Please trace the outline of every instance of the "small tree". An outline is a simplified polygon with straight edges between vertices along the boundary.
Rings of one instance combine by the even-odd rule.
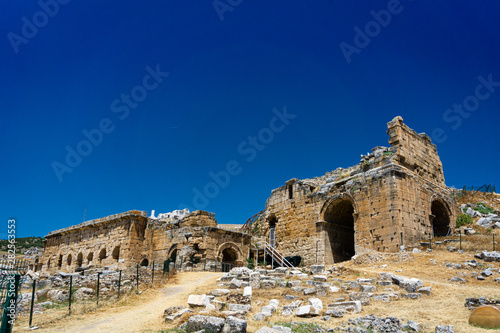
[[[466,214],[459,214],[456,221],[456,227],[459,228],[465,225],[469,225],[472,224],[472,218],[470,215]]]

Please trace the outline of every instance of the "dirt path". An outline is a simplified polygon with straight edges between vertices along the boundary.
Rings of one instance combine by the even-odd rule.
[[[170,284],[163,289],[154,293],[148,293],[141,296],[151,298],[144,302],[140,302],[136,305],[105,309],[99,311],[91,314],[74,316],[70,319],[65,319],[52,325],[39,328],[39,332],[123,332],[156,332],[164,327],[162,316],[165,308],[178,305],[186,305],[186,301],[189,294],[194,293],[196,289],[204,286],[213,284],[216,279],[221,276],[221,273],[205,272],[197,273],[178,273],[176,279],[178,282],[174,284]]]

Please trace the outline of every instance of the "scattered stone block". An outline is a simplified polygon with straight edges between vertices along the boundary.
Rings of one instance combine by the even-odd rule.
[[[234,278],[233,278],[230,283],[230,289],[237,289],[241,287],[242,281],[238,279]]]
[[[325,266],[323,265],[311,265],[310,268],[312,274],[320,274],[324,272],[325,270]]]
[[[243,297],[250,297],[251,299],[252,295],[252,287],[250,286],[248,286],[244,288],[243,293]]]
[[[412,299],[414,300],[422,297],[422,294],[420,293],[406,293],[408,294],[403,294],[401,295],[403,298]]]
[[[221,318],[209,316],[198,315],[194,315],[189,318],[187,322],[187,330],[191,332],[195,332],[201,330],[208,330],[211,332],[221,332],[225,324],[225,319]]]
[[[314,288],[307,288],[303,290],[303,294],[306,295],[312,295],[316,293],[316,289]]]
[[[190,307],[206,307],[207,304],[209,304],[209,300],[205,294],[201,295],[189,295],[187,302]]]
[[[229,304],[228,305],[228,311],[233,311],[242,312],[246,312],[244,313],[251,311],[252,309],[251,305],[237,304],[231,303]]]
[[[230,293],[230,290],[228,289],[216,289],[212,291],[208,294],[210,295],[218,297],[226,295]]]
[[[362,305],[360,301],[351,301],[349,302],[341,302],[328,304],[328,310],[340,310],[338,309],[345,311],[359,313],[362,309]]]
[[[226,322],[223,328],[223,333],[246,333],[247,331],[247,321],[232,316],[228,316],[230,317],[227,317]]]
[[[315,316],[319,315],[319,310],[314,307],[310,305],[305,305],[307,306],[302,306],[298,308],[296,312],[296,316],[301,317],[308,317]]]
[[[429,296],[431,295],[431,289],[433,288],[429,287],[422,287],[418,289],[417,292]]]
[[[261,288],[264,289],[272,289],[276,287],[276,281],[274,280],[262,280],[260,281],[261,285]]]
[[[323,302],[318,298],[309,298],[308,300],[310,305],[314,307],[319,310],[322,310],[323,308]]]

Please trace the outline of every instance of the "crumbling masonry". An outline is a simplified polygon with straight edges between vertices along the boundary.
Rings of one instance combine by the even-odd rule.
[[[356,254],[371,250],[390,252],[398,251],[403,244],[410,244],[433,235],[443,236],[452,231],[457,212],[450,190],[445,184],[442,165],[435,146],[425,133],[418,134],[403,123],[402,117],[397,117],[387,124],[390,147],[375,147],[369,155],[362,157],[359,164],[346,169],[339,168],[322,176],[311,179],[291,179],[278,189],[273,190],[266,203],[266,208],[249,230],[253,231],[254,235],[219,228],[213,213],[198,211],[186,215],[185,210],[163,215],[158,218],[147,216],[146,212],[132,211],[82,223],[78,225],[49,233],[46,237],[44,254],[41,261],[42,269],[49,272],[78,270],[88,266],[98,267],[109,266],[119,268],[137,264],[148,265],[153,261],[160,263],[169,258],[189,269],[195,269],[201,264],[205,270],[222,261],[236,266],[245,264],[247,258],[253,256],[253,245],[264,238],[285,256],[301,256],[304,264],[330,264],[349,259]]]
[[[456,206],[451,195],[451,191],[445,184],[442,165],[436,147],[425,133],[418,134],[403,123],[402,117],[397,117],[387,124],[390,148],[376,146],[368,156],[362,156],[360,163],[347,169],[340,168],[315,179],[292,179],[286,182],[284,186],[273,190],[267,201],[265,210],[258,221],[261,233],[267,237],[275,236],[275,248],[285,256],[301,256],[306,265],[317,264],[330,264],[349,259],[354,255],[369,250],[389,252],[398,251],[403,244],[410,244],[422,239],[428,239],[429,234],[444,236],[452,230],[456,216]]]

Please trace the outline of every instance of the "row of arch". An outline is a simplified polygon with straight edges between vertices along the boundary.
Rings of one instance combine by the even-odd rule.
[[[352,196],[346,193],[342,193],[333,196],[324,203],[320,211],[320,221],[325,221],[326,243],[329,248],[325,248],[325,256],[331,255],[330,261],[339,262],[349,260],[355,255],[355,222],[359,214],[357,203]],[[442,196],[437,195],[433,195],[430,200],[430,208],[429,220],[432,234],[436,237],[449,235],[450,230],[450,225],[452,212],[448,203]],[[278,224],[278,220],[273,213],[268,217],[269,233],[269,242],[274,248],[274,236],[275,230]]]
[[[61,252],[56,258],[57,262],[56,262],[54,267],[61,268],[65,265],[69,266],[82,267],[84,263],[84,254],[81,252],[79,252],[75,259],[72,253],[68,254],[65,258]],[[100,263],[109,256],[106,248],[102,248],[99,252],[97,258]],[[115,246],[111,254],[113,260],[119,261],[120,257],[120,245]],[[94,260],[94,252],[90,251],[86,256],[86,264],[91,264]],[[54,263],[52,262],[52,258],[49,258],[47,262],[47,269],[50,269]]]

